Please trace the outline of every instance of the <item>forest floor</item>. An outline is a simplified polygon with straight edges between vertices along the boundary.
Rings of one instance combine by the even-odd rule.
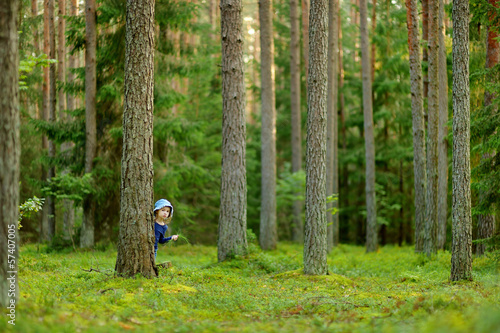
[[[302,246],[280,243],[277,251],[263,252],[251,243],[249,256],[217,264],[217,247],[185,245],[160,246],[157,262],[171,261],[174,267],[160,270],[159,278],[147,279],[139,276],[127,279],[112,276],[117,254],[115,249],[89,252],[47,253],[39,252],[36,245],[21,246],[19,262],[19,280],[20,298],[16,310],[16,326],[8,325],[4,311],[0,322],[0,331],[31,332],[320,332],[500,332],[500,282],[498,258],[491,255],[473,260],[473,282],[450,283],[450,252],[441,252],[430,260],[423,255],[414,254],[412,247],[383,246],[377,253],[366,254],[362,246],[341,245],[328,255],[328,264],[331,276],[303,276],[302,271]],[[91,268],[101,270],[88,272]]]

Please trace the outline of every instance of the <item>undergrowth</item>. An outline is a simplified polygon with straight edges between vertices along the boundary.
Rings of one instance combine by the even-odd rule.
[[[253,246],[247,256],[220,263],[216,263],[217,251],[216,247],[198,246],[189,244],[159,247],[158,262],[167,260],[173,262],[173,268],[160,269],[160,276],[154,279],[114,277],[113,272],[117,251],[109,247],[101,252],[44,253],[32,245],[21,247],[19,262],[19,281],[20,295],[15,326],[8,325],[5,314],[0,322],[0,331],[31,332],[330,332],[500,332],[500,281],[497,262],[489,255],[473,260],[473,282],[453,283],[449,282],[450,266],[450,252],[441,252],[431,259],[414,253],[411,247],[384,247],[375,253],[366,254],[363,247],[341,245],[328,255],[329,276],[305,276],[302,272],[302,247],[281,242],[277,251],[262,252]]]

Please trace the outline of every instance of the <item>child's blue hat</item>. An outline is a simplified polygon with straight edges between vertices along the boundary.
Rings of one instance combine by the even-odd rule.
[[[169,207],[171,208],[171,212],[169,217],[172,217],[173,215],[174,210],[173,206],[168,200],[164,199],[160,199],[155,203],[154,212],[161,209],[165,207]]]

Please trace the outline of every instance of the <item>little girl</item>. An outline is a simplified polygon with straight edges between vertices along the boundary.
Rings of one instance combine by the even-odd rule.
[[[163,244],[168,242],[172,240],[176,241],[178,239],[178,235],[174,235],[170,237],[165,237],[165,234],[168,228],[167,224],[171,221],[173,214],[173,206],[169,201],[164,199],[159,199],[155,204],[154,211],[155,225],[155,243],[154,247],[155,251],[155,260],[157,255],[158,243]]]

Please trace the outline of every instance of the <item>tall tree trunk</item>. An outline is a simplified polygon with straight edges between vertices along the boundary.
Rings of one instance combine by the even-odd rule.
[[[428,64],[428,52],[429,16],[429,1],[436,1],[434,0],[422,0],[422,38],[424,47],[423,48],[423,52],[422,61],[425,65],[423,79],[423,97],[426,98],[428,97],[428,87],[429,81],[427,72]]]
[[[338,84],[339,102],[339,107],[340,123],[341,131],[342,153],[345,155],[347,152],[346,120],[345,100],[343,91],[344,83],[344,68],[343,63],[342,30],[340,11],[340,6],[338,6],[338,22],[339,44],[339,53],[338,57],[339,69],[339,80]],[[341,179],[340,177],[341,184],[339,188],[339,199],[338,203],[340,206],[340,199],[342,199],[346,207],[348,207],[348,200],[349,196],[342,193],[348,193],[348,168],[346,164],[340,169]]]
[[[309,44],[310,56],[307,94],[308,98],[306,169],[306,210],[304,252],[304,273],[314,275],[324,275],[328,273],[327,257],[326,195],[326,158],[327,84],[328,80],[327,71],[328,30],[328,0],[312,0],[310,12],[311,24],[309,32]]]
[[[439,0],[429,0],[429,37],[429,57],[428,76],[429,80],[428,105],[428,125],[427,156],[427,183],[426,206],[426,217],[424,243],[424,251],[429,256],[437,251],[438,219],[438,155],[439,102],[439,48],[438,26],[439,8]]]
[[[49,67],[44,67],[43,70],[42,99],[42,120],[49,121],[50,97],[50,82]],[[48,0],[44,0],[43,27],[43,53],[48,56],[50,54],[49,31],[49,11],[48,6],[49,2]],[[49,208],[47,200],[43,207],[40,225],[40,239],[44,241],[48,241],[48,218]],[[48,152],[49,144],[47,135],[42,135],[42,150]],[[48,172],[46,168],[42,166],[41,179],[43,183],[47,181]]]
[[[301,0],[302,16],[302,28],[303,50],[303,54],[306,77],[306,80],[308,80],[309,64],[309,55],[310,51],[309,46],[310,42],[309,41],[309,28],[310,14],[309,16],[310,10],[310,0]]]
[[[49,67],[49,79],[50,83],[49,90],[49,122],[54,123],[56,120],[56,63],[51,63]],[[56,47],[55,14],[55,0],[48,0],[49,22],[49,37],[50,53],[49,55],[50,59],[56,59]],[[49,195],[47,199],[48,213],[48,240],[51,241],[55,234],[56,217],[55,202],[55,198],[53,195]],[[49,140],[48,154],[52,164],[56,154],[56,145],[53,140]],[[52,179],[55,175],[55,166],[51,165],[48,171],[48,180]]]
[[[241,0],[221,0],[220,4],[221,16],[222,71],[222,87],[223,109],[222,132],[222,159],[221,182],[221,198],[218,237],[218,262],[223,261],[235,255],[246,253],[247,249],[246,229],[247,225],[246,214],[247,197],[246,176],[246,148],[245,93],[243,51],[242,12],[243,5]]]
[[[86,0],[86,8],[85,12],[86,20],[86,38],[85,61],[85,88],[86,140],[85,173],[91,173],[93,169],[93,162],[96,156],[97,147],[96,128],[96,34],[96,4],[95,0]],[[81,233],[80,244],[82,248],[94,246],[95,200],[89,195],[84,199],[83,208],[84,215]]]
[[[154,249],[153,184],[153,136],[154,82],[154,39],[155,24],[154,20],[155,6],[155,0],[127,0],[126,13],[125,57],[123,142],[121,184],[120,229],[117,259],[115,269],[117,274],[130,277],[139,274],[149,278],[157,276],[158,272],[155,266]]]
[[[487,29],[486,62],[485,67],[489,69],[497,65],[499,60],[500,46],[498,40],[499,35],[498,30],[498,24],[494,23],[497,16],[494,11],[490,11],[489,16],[489,24]],[[477,235],[478,240],[492,237],[495,231],[495,216],[491,214],[482,214],[478,216]],[[484,99],[484,107],[490,107],[495,96],[497,95],[486,89]],[[485,244],[476,244],[476,255],[480,256],[483,255],[486,247]],[[489,0],[489,4],[493,7],[498,8],[498,0]],[[482,159],[490,159],[495,156],[493,153],[482,155]],[[485,198],[485,194],[480,191],[479,196],[479,200],[482,202]],[[498,113],[496,105],[492,112]],[[494,83],[493,79],[489,78],[490,83]]]
[[[425,141],[425,128],[423,107],[422,76],[422,68],[420,60],[420,47],[418,13],[417,0],[406,0],[407,14],[408,41],[410,66],[412,112],[413,150],[414,155],[413,159],[414,169],[414,182],[415,194],[414,198],[415,210],[415,252],[422,252],[424,240],[425,211],[426,179],[427,179],[426,166]]]
[[[328,73],[327,108],[327,149],[326,153],[327,159],[327,187],[326,191],[327,196],[338,194],[338,116],[337,112],[338,88],[338,77],[337,73],[338,67],[338,0],[329,0],[329,5],[328,14],[329,18],[328,25],[328,61],[327,65]],[[330,211],[327,214],[327,248],[328,252],[338,244],[338,238],[339,226],[338,213],[332,215]],[[327,208],[337,209],[338,205],[338,200],[327,205]]]
[[[21,1],[0,0],[0,70],[2,74],[0,78],[0,128],[0,189],[0,201],[2,205],[0,212],[0,234],[2,246],[0,248],[0,274],[2,278],[0,282],[0,306],[5,309],[12,305],[12,301],[17,302],[19,294],[18,278],[17,269],[19,246],[18,227],[20,156],[21,147],[20,136],[19,79],[19,63],[18,16]],[[10,296],[13,283],[15,291],[14,297]],[[14,276],[14,280],[9,280],[10,276]]]
[[[367,4],[366,0],[360,0],[360,29],[361,41],[362,63],[363,101],[364,121],[365,153],[366,166],[365,173],[366,177],[365,182],[367,218],[366,231],[366,252],[372,252],[377,250],[377,232],[378,234],[376,211],[375,178],[375,149],[374,136],[373,113],[371,70],[370,62],[369,43],[367,16]]]
[[[70,239],[74,234],[74,222],[75,216],[74,205],[72,200],[65,199],[63,202],[64,206],[63,225],[63,237],[66,239]],[[73,84],[75,82],[76,76],[72,70],[77,68],[77,54],[70,54],[68,62],[68,74],[67,78],[69,84]],[[74,93],[67,93],[67,109],[70,111],[76,109],[76,99]],[[78,15],[78,0],[70,0],[70,15],[74,17]],[[72,143],[65,143],[61,146],[67,150],[69,150],[73,146]],[[68,115],[67,119],[71,118]]]
[[[371,64],[371,77],[372,83],[374,82],[375,72],[375,59],[376,45],[375,43],[371,43],[371,58],[370,56]],[[376,7],[377,3],[376,0],[372,0],[372,15],[371,20],[372,28],[371,26],[372,35],[375,36],[376,30]]]
[[[290,64],[291,86],[290,90],[291,98],[291,128],[292,166],[292,173],[296,173],[302,169],[302,145],[301,122],[301,81],[300,58],[300,18],[299,13],[298,0],[290,0],[291,37],[291,43],[290,47],[291,55]],[[303,206],[303,202],[299,200],[295,200],[293,205],[292,236],[292,240],[299,243],[303,243],[303,222],[302,218]]]
[[[439,91],[439,102],[438,155],[438,219],[438,230],[437,245],[438,249],[444,249],[446,241],[448,202],[448,143],[447,139],[448,131],[447,125],[448,119],[448,85],[445,37],[445,21],[444,0],[439,0],[439,16],[438,21],[439,27],[438,31],[439,37],[438,59]]]
[[[265,250],[271,250],[276,248],[277,244],[276,198],[276,123],[274,61],[274,48],[272,14],[272,0],[259,0],[259,7],[261,50],[261,101],[262,105],[261,112],[262,121],[261,130],[261,176],[262,174],[261,201],[260,235],[259,239],[261,248]]]
[[[33,43],[34,49],[36,54],[39,54],[40,50],[39,39],[38,24],[34,24],[32,32],[33,34]],[[31,0],[31,10],[32,18],[37,18],[38,16],[38,1],[36,0]],[[38,100],[34,103],[35,113],[35,119],[39,119],[37,120],[43,119],[40,113]],[[37,91],[39,88],[39,86],[37,82],[34,87]]]
[[[452,182],[453,186],[452,201],[452,238],[451,281],[472,280],[472,236],[470,174],[470,99],[469,76],[469,2],[465,0],[453,0],[453,10],[452,14],[453,28],[453,62],[452,66],[453,78],[453,108],[454,112],[453,121],[453,161]]]
[[[58,14],[58,80],[60,84],[66,83],[66,54],[65,31],[65,25],[66,5],[65,0],[58,0],[59,13]],[[62,229],[63,238],[69,240],[73,233],[74,217],[73,200],[64,199],[63,202],[64,209],[63,210],[63,231]],[[63,88],[60,88],[58,97],[59,101],[59,119],[64,122],[68,120],[68,116],[65,112],[67,108],[67,100],[65,92]],[[62,154],[66,153],[71,147],[71,142],[63,142],[60,148]],[[61,174],[67,174],[70,170],[64,169]]]

